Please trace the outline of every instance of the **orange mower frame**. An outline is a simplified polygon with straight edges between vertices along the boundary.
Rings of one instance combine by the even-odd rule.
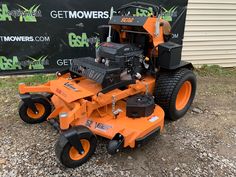
[[[149,133],[156,129],[163,130],[164,126],[164,111],[157,105],[154,112],[151,116],[139,120],[128,118],[125,114],[125,102],[122,100],[130,96],[146,93],[153,93],[155,85],[155,79],[151,77],[147,77],[141,81],[137,81],[136,84],[130,85],[127,89],[123,90],[116,89],[106,94],[99,93],[101,86],[93,81],[85,78],[81,78],[74,80],[68,80],[67,75],[54,80],[40,86],[27,86],[24,84],[19,84],[19,93],[22,95],[35,92],[52,93],[51,101],[55,108],[47,118],[47,120],[54,119],[55,117],[59,117],[60,130],[67,130],[71,127],[81,125],[88,126],[94,134],[110,139],[114,138],[117,133],[122,134],[124,138],[124,147],[130,147],[135,148],[136,140],[144,138]],[[112,114],[112,104],[115,98],[116,107],[123,111],[117,115]],[[79,91],[76,92],[64,86],[66,82]],[[98,128],[100,122],[100,126],[106,126],[108,130],[102,130]],[[158,117],[154,124],[151,119],[154,117]],[[38,114],[31,113],[34,117],[41,113],[40,110]],[[87,90],[85,90],[83,86],[86,86]],[[88,97],[90,97],[90,101],[88,101]],[[80,85],[76,84],[78,81]]]
[[[98,49],[96,58],[87,57],[75,60],[69,70],[62,71],[57,73],[57,78],[41,85],[35,86],[27,86],[23,83],[19,85],[19,93],[22,100],[19,107],[19,113],[20,117],[24,122],[32,124],[41,123],[48,120],[61,134],[55,148],[56,155],[62,164],[71,168],[79,166],[88,161],[88,160],[95,151],[97,142],[97,136],[105,138],[109,140],[107,147],[108,153],[113,154],[126,147],[135,148],[159,133],[164,130],[164,118],[168,118],[172,120],[176,120],[184,116],[189,109],[194,99],[196,91],[196,77],[194,73],[192,64],[187,62],[181,61],[182,46],[169,41],[172,37],[170,24],[161,18],[162,7],[141,2],[133,2],[123,6],[117,10],[118,15],[114,16],[112,14],[109,24],[109,34],[106,34],[107,38],[107,42],[101,42]],[[150,6],[153,10],[152,15],[148,17],[139,17],[130,15],[127,9],[132,8],[141,8],[150,12]]]

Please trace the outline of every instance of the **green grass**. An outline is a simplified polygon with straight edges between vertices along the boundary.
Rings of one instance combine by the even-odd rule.
[[[38,75],[28,76],[21,76],[19,77],[13,76],[5,78],[0,78],[0,88],[4,88],[8,87],[12,88],[17,88],[19,84],[20,83],[24,83],[28,85],[32,85],[44,83],[51,80],[55,79],[55,75],[50,75],[40,74],[36,74]]]
[[[0,88],[17,88],[19,84],[20,83],[24,83],[28,85],[32,85],[41,84],[51,80],[55,79],[55,74],[51,75],[41,74],[37,74],[39,75],[27,76],[23,76],[19,77],[13,76],[5,78],[0,78]],[[204,65],[200,68],[196,69],[197,76],[198,75],[203,77],[207,76],[214,77],[236,77],[236,67],[234,68],[223,68],[219,66],[215,65],[210,66],[206,65]]]
[[[200,68],[196,69],[197,74],[200,76],[204,76],[221,77],[236,77],[236,67],[232,68],[224,68],[217,65],[204,65]]]

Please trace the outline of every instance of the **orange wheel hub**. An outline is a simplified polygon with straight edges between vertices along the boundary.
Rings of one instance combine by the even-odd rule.
[[[176,102],[176,108],[179,112],[180,111],[185,108],[185,107],[189,101],[192,91],[192,86],[190,81],[185,81],[183,85],[181,87],[177,95]]]
[[[88,140],[84,139],[80,140],[80,141],[84,150],[84,154],[80,154],[77,150],[76,148],[72,147],[71,147],[69,151],[69,155],[71,159],[76,161],[79,160],[80,160],[85,157],[88,153],[90,149],[90,142]]]
[[[37,108],[38,112],[38,114],[35,114],[29,107],[27,110],[27,114],[30,118],[35,119],[40,119],[44,114],[46,110],[45,109],[44,105],[43,105],[39,103],[35,103],[35,107]]]

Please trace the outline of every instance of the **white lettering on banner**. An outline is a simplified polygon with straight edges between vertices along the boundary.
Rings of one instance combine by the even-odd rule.
[[[55,11],[51,11],[50,14],[51,17],[53,18],[57,18],[57,12]]]
[[[77,12],[75,11],[69,11],[69,17],[72,18],[76,18],[77,16]]]
[[[109,12],[107,11],[56,11],[54,10],[50,12],[51,19],[52,18],[56,18],[61,19],[65,18],[74,19],[78,18],[81,19],[83,18],[88,19],[108,19],[109,17]]]
[[[36,37],[32,36],[0,36],[0,42],[50,42],[50,37],[48,36],[34,36]]]
[[[58,11],[58,18],[61,18],[62,20],[63,16],[63,11]]]
[[[73,59],[58,59],[57,61],[57,65],[60,66],[70,66],[72,63]]]

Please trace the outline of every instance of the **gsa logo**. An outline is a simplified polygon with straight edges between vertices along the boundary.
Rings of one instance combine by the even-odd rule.
[[[13,21],[14,18],[19,20],[19,22],[24,22],[28,23],[37,22],[37,18],[42,16],[40,9],[39,11],[40,5],[34,5],[28,8],[25,7],[21,5],[16,5],[20,8],[18,9],[12,9],[11,11],[7,5],[8,4],[2,4],[0,7],[0,21]]]

